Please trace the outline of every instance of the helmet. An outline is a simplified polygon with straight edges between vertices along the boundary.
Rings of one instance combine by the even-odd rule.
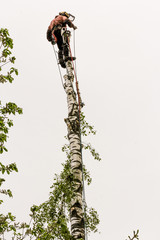
[[[68,19],[70,16],[70,14],[66,12],[60,12],[59,15],[66,16]]]

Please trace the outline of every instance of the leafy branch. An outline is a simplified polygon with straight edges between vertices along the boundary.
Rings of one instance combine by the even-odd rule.
[[[96,135],[96,131],[94,130],[94,126],[91,125],[86,121],[85,116],[83,112],[81,112],[80,123],[81,121],[81,132],[82,136],[88,136],[90,134]]]
[[[16,59],[14,56],[11,56],[12,52],[11,53],[11,49],[13,49],[13,40],[8,36],[10,36],[8,30],[6,29],[1,28],[0,31],[0,43],[1,41],[0,50],[0,71],[2,71],[2,67],[9,64],[9,63],[14,64]],[[6,72],[8,73],[0,74],[0,82],[3,83],[7,82],[7,81],[11,83],[13,82],[14,78],[12,75],[14,72],[17,76],[18,74],[18,70],[16,68],[12,67]]]
[[[0,83],[4,83],[8,82],[12,83],[14,79],[13,74],[18,75],[18,71],[15,67],[10,67],[9,69],[4,72],[5,68],[4,67],[5,65],[14,64],[16,59],[12,54],[11,50],[13,49],[13,41],[10,37],[7,29],[0,28],[0,73],[1,71],[0,78]],[[8,150],[5,145],[8,139],[9,128],[13,126],[13,120],[8,117],[9,115],[22,114],[22,108],[19,108],[15,103],[11,102],[7,103],[3,106],[1,100],[0,103],[0,154],[4,153],[4,151],[7,152]],[[0,236],[3,236],[0,239],[5,239],[5,233],[10,232],[12,232],[14,237],[15,235],[17,230],[15,229],[21,229],[21,225],[15,222],[15,218],[10,212],[6,215],[0,214]],[[0,164],[0,171],[2,175],[9,174],[14,171],[18,173],[18,169],[15,163],[11,163],[7,165],[4,165],[1,161]],[[12,193],[10,189],[0,189],[0,193],[3,194],[7,195],[12,198]],[[5,181],[5,178],[0,177],[0,188]],[[20,239],[21,234],[19,231],[18,235],[17,240]],[[0,200],[0,204],[2,204],[4,200]]]

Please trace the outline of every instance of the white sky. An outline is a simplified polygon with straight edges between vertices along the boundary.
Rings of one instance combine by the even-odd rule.
[[[52,47],[46,39],[46,31],[50,22],[59,11],[67,11],[76,16],[75,24],[78,28],[76,32],[76,49],[78,77],[82,98],[86,105],[84,109],[87,119],[98,131],[96,136],[89,139],[99,152],[103,160],[99,163],[92,160],[88,154],[84,154],[84,161],[91,173],[93,178],[92,186],[86,189],[87,203],[98,210],[101,221],[99,229],[102,233],[93,235],[88,239],[97,240],[107,239],[114,240],[125,240],[132,230],[140,229],[140,240],[159,239],[160,213],[160,153],[159,149],[160,139],[160,85],[159,81],[160,73],[159,67],[160,61],[160,2],[155,0],[100,0],[76,1],[70,0],[66,1],[36,0],[8,0],[1,2],[1,12],[0,17],[1,27],[9,29],[11,36],[14,40],[14,53],[17,59],[15,65],[19,70],[19,75],[13,84],[1,85],[0,95],[4,102],[12,101],[23,107],[24,115],[15,117],[15,125],[10,132],[10,137],[7,145],[9,152],[0,156],[7,162],[17,162],[19,173],[10,175],[5,186],[13,190],[14,198],[9,201],[7,197],[2,211],[11,211],[16,214],[19,221],[27,221],[30,207],[34,204],[40,204],[47,199],[54,174],[60,172],[62,163],[65,159],[65,155],[61,151],[61,147],[65,141],[64,136],[67,132],[64,119],[67,115],[66,97],[62,87]]]

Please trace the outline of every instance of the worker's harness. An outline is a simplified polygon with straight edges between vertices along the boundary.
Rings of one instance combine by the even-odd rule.
[[[71,35],[71,32],[69,30],[68,31],[66,27],[62,27],[61,30],[61,35],[63,40],[63,44],[67,44],[69,46],[70,39]]]
[[[52,31],[60,30],[62,27],[62,25],[61,24],[54,26],[52,29]]]
[[[68,30],[67,29],[66,24],[64,25],[59,24],[59,25],[54,26],[52,30],[53,31],[54,31],[60,30],[62,38],[63,44],[64,46],[65,44],[68,48],[68,53],[69,51],[69,43],[71,35],[71,32]],[[52,37],[52,44],[54,45],[56,43],[53,34],[54,36],[54,32],[53,32]]]

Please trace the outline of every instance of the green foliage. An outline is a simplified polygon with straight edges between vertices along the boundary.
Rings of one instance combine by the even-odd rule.
[[[6,231],[10,231],[12,227],[11,222],[14,222],[15,220],[15,218],[10,212],[5,216],[1,214],[0,215],[0,233],[4,233]]]
[[[13,233],[14,239],[18,240],[27,238],[39,240],[45,239],[46,240],[60,239],[63,240],[72,240],[73,238],[71,235],[69,224],[70,220],[70,215],[71,201],[74,197],[74,176],[70,166],[72,153],[71,153],[69,144],[65,144],[62,148],[62,150],[66,155],[66,161],[62,164],[63,168],[60,174],[55,175],[49,198],[47,201],[38,206],[34,205],[31,208],[31,220],[29,224],[24,223],[22,224],[16,223],[13,215],[11,221],[11,215],[3,216],[1,214],[1,220],[3,228],[2,234],[8,231]],[[93,232],[97,232],[97,226],[99,223],[99,218],[97,213],[94,208],[88,208],[85,203],[84,210],[85,208],[84,216],[86,229],[88,233]],[[18,171],[16,165],[12,164],[7,166],[0,164],[0,170],[3,174],[12,172],[13,170]],[[95,134],[94,130],[83,118],[83,122],[81,124],[86,137],[87,134]],[[92,180],[89,172],[83,164],[83,177],[89,186]],[[91,146],[87,148],[89,151],[93,151]],[[95,153],[91,155],[96,159],[96,154]],[[3,183],[4,179],[1,179],[1,183]],[[85,126],[82,125],[85,124]]]
[[[18,71],[15,67],[11,67],[7,70],[4,66],[6,65],[9,66],[10,64],[14,64],[16,59],[12,54],[11,49],[13,49],[13,40],[9,37],[9,33],[7,29],[0,29],[0,73],[1,71],[0,78],[0,83],[6,83],[7,81],[11,83],[14,79],[13,74],[18,75]],[[18,107],[15,103],[9,102],[4,105],[3,106],[1,100],[0,103],[0,154],[1,154],[8,151],[8,150],[5,145],[8,139],[9,128],[13,126],[13,120],[9,118],[9,115],[22,114],[22,109]],[[15,218],[10,212],[6,215],[0,214],[0,235],[10,231],[15,233],[16,229],[17,228],[21,229],[20,225],[15,223]],[[4,165],[1,161],[0,164],[0,169],[1,175],[9,174],[14,171],[19,172],[15,163],[11,163],[7,165]],[[2,184],[5,182],[5,178],[0,177],[0,193],[3,194],[7,195],[12,198],[12,193],[10,189],[1,189]],[[0,204],[2,204],[4,200],[0,200]],[[21,238],[16,238],[19,239]]]
[[[12,55],[11,49],[13,49],[13,41],[10,37],[8,30],[6,29],[1,28],[0,31],[0,72],[1,72],[3,67],[9,63],[14,64],[16,59],[14,56],[10,56]],[[14,79],[13,74],[14,72],[17,76],[18,74],[18,70],[16,68],[12,67],[8,69],[9,70],[4,72],[6,73],[0,74],[0,82],[3,83],[8,82],[12,83]]]
[[[94,131],[94,126],[88,125],[90,124],[86,121],[85,116],[83,112],[81,112],[80,123],[81,121],[81,132],[82,136],[89,136],[87,135],[91,134],[95,135],[96,133],[95,129]]]
[[[56,200],[51,196],[49,200],[39,206],[33,206],[31,209],[32,213],[31,216],[33,220],[32,228],[30,228],[30,234],[38,239],[56,239],[54,238],[70,240],[71,238],[70,232],[68,228],[67,223],[68,220],[63,211],[63,206],[62,202],[57,199]]]
[[[59,174],[61,175],[55,175],[54,182],[52,186],[51,185],[52,192],[51,190],[49,200],[38,206],[33,205],[31,208],[31,212],[30,216],[32,217],[32,226],[29,230],[31,236],[33,236],[37,239],[53,239],[57,238],[60,239],[69,240],[72,238],[68,226],[69,218],[69,214],[67,214],[67,209],[69,212],[70,204],[71,200],[73,196],[73,174],[71,173],[69,160],[68,159],[64,165],[63,163],[63,171]]]
[[[3,165],[0,161],[0,172],[2,172],[2,174],[7,173],[8,175],[13,171],[19,172],[18,171],[17,167],[15,163],[11,163],[11,164],[4,166],[6,165]]]
[[[1,43],[1,48],[3,45],[4,48],[8,48],[12,49],[13,47],[13,40],[9,37],[9,33],[7,29],[5,29],[1,28],[0,31],[0,40],[2,44]]]
[[[89,151],[94,159],[100,161],[101,161],[101,160],[100,156],[98,152],[96,152],[95,147],[94,149],[90,143],[86,144],[82,144],[82,148],[86,149],[84,150],[89,150]]]
[[[5,150],[6,152],[8,151],[6,147],[5,146],[6,141],[7,143],[9,128],[13,126],[13,121],[7,117],[11,114],[15,115],[16,113],[21,114],[22,114],[22,109],[18,107],[15,103],[11,103],[11,102],[5,104],[7,105],[3,106],[2,105],[0,101],[0,154],[2,154]]]
[[[18,107],[15,103],[10,102],[5,104],[5,106],[2,106],[2,102],[0,100],[0,153],[1,155],[4,151],[8,151],[6,147],[5,146],[5,142],[7,142],[9,128],[13,126],[13,121],[7,117],[7,116],[12,114],[15,115],[16,113],[21,114],[22,114],[22,109]],[[11,56],[12,52],[11,53],[11,49],[13,49],[13,40],[9,37],[9,33],[7,29],[0,29],[0,52],[1,50],[0,57],[0,71],[4,71],[3,66],[9,63],[14,64],[16,58],[13,56]],[[12,67],[8,70],[7,75],[5,72],[1,74],[0,75],[0,82],[3,83],[7,82],[8,81],[11,83],[14,79],[12,75],[14,72],[17,76],[18,74],[18,70],[13,67]]]
[[[25,223],[16,223],[15,219],[15,215],[14,217],[10,212],[6,215],[0,214],[0,236],[3,236],[3,238],[0,237],[0,240],[3,239],[3,240],[6,239],[5,236],[9,231],[12,236],[13,236],[12,239],[21,240],[28,236],[30,232],[29,227],[30,229],[30,225],[29,225]]]
[[[81,112],[81,133],[83,137],[85,137],[91,134],[95,135],[96,133],[95,129],[94,131],[94,126],[91,125],[86,121],[85,116],[83,112]],[[82,149],[86,150],[90,150],[89,151],[94,159],[100,161],[101,161],[101,160],[100,156],[98,152],[97,153],[94,147],[91,147],[93,146],[89,143],[82,143]]]
[[[7,195],[10,197],[13,197],[12,193],[10,189],[6,190],[2,189],[4,190],[0,190],[0,193]]]
[[[53,185],[51,186],[52,192],[51,190],[49,200],[45,202],[39,206],[35,206],[35,205],[31,208],[32,226],[29,230],[30,234],[37,239],[56,239],[56,238],[64,240],[71,240],[72,238],[69,226],[70,212],[71,205],[71,201],[74,197],[74,176],[71,169],[70,165],[71,159],[71,155],[72,155],[69,144],[65,144],[62,148],[62,150],[66,155],[66,161],[63,165],[63,169],[59,175],[56,174],[55,176]],[[98,232],[97,226],[99,223],[99,217],[96,210],[93,208],[88,208],[85,203],[85,209],[84,216],[86,229],[88,233],[93,232]],[[81,126],[83,130],[83,134],[86,136],[91,133],[95,135],[95,129],[87,123],[83,113],[83,119],[81,123]],[[92,179],[89,172],[83,164],[83,175],[84,179],[90,186]],[[100,160],[99,154],[89,145],[83,149],[88,149],[91,153],[94,159]]]
[[[90,173],[86,168],[84,164],[83,165],[83,175],[84,179],[87,183],[87,185],[90,185],[92,181],[92,179],[90,175]]]
[[[85,221],[86,227],[88,231],[89,232],[93,231],[94,233],[98,231],[97,226],[99,223],[100,222],[99,217],[97,211],[93,208],[89,208],[89,209],[86,207]]]

